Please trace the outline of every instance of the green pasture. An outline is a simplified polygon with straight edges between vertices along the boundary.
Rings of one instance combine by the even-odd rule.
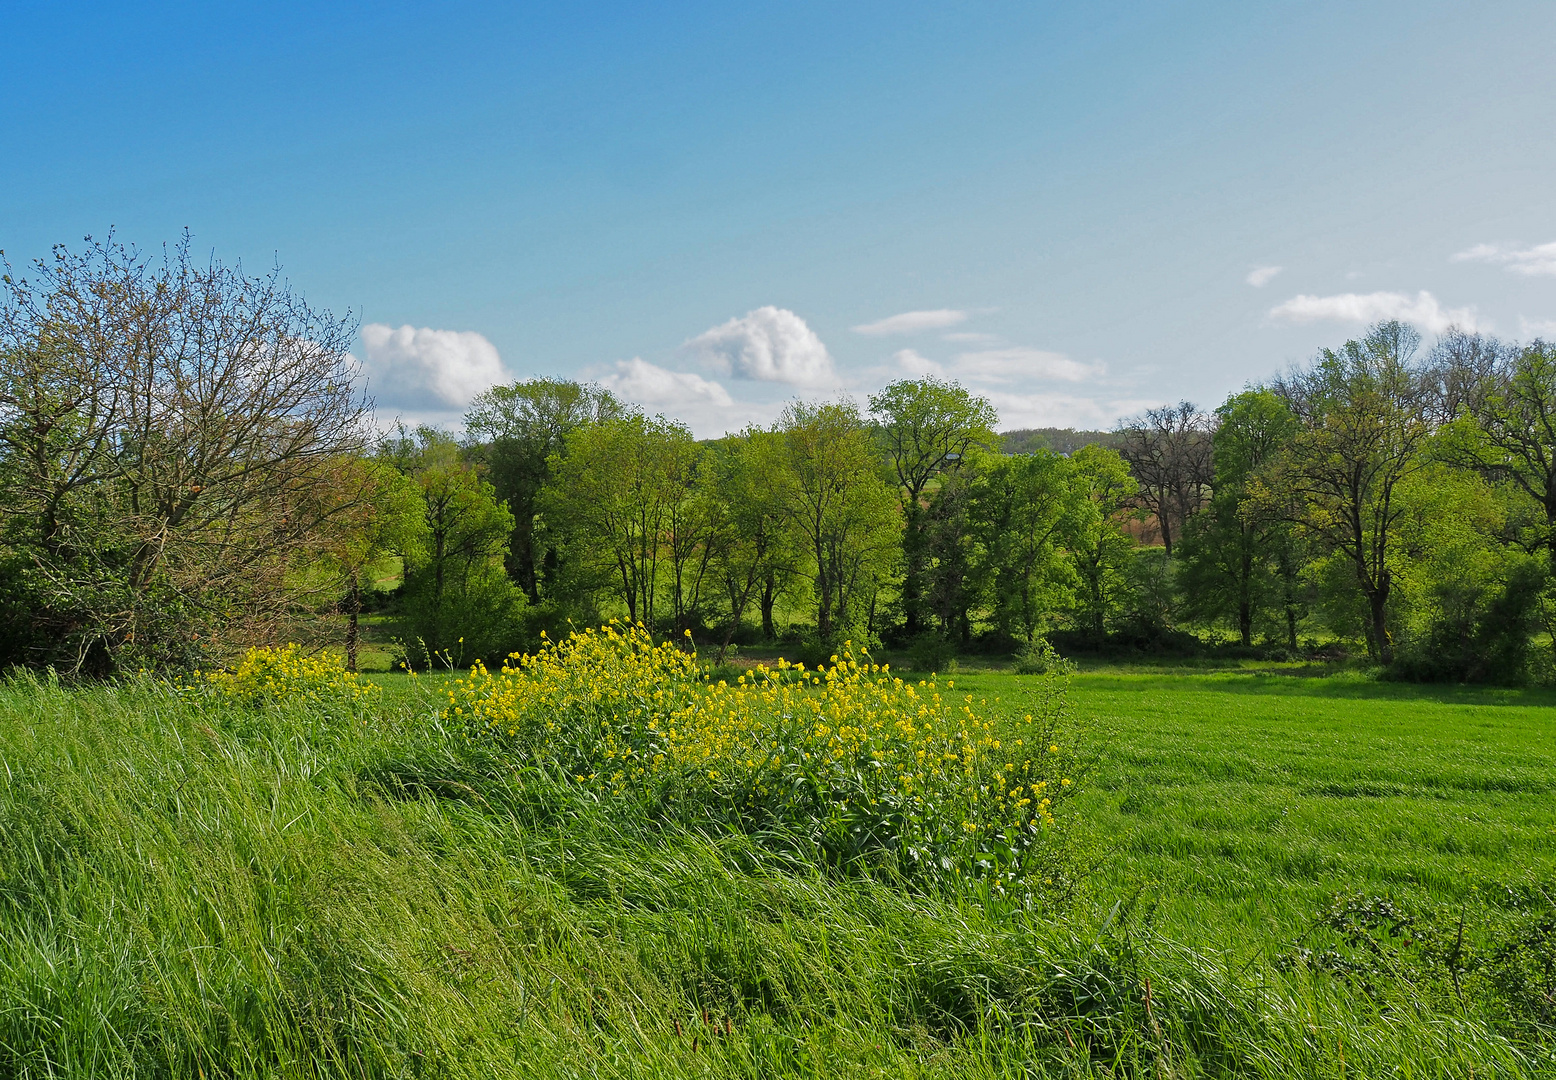
[[[1242,951],[1278,948],[1300,934],[1331,895],[1362,892],[1456,907],[1516,886],[1556,881],[1556,697],[1551,691],[1427,687],[1379,682],[1348,673],[1329,677],[1279,673],[1126,673],[1095,671],[1075,676],[1069,696],[1092,760],[1076,811],[1095,854],[1094,889],[1102,896],[1141,895],[1157,905],[1163,925],[1179,940]],[[1021,677],[971,672],[956,679],[958,689],[1013,700]]]
[[[71,689],[22,675],[0,683],[0,1076],[572,1077],[1537,1076],[1556,1071],[1552,1025],[1539,1017],[1541,938],[1525,936],[1531,993],[1517,999],[1471,972],[1452,985],[1403,967],[1410,948],[1385,941],[1383,959],[1345,977],[1288,962],[1298,948],[1347,949],[1314,921],[1336,895],[1397,903],[1439,930],[1489,958],[1514,928],[1539,930],[1508,897],[1536,898],[1556,880],[1556,698],[1533,692],[1421,689],[1338,675],[1091,670],[1070,684],[1084,791],[1070,807],[1089,878],[1070,906],[1034,909],[977,891],[931,896],[774,862],[748,840],[621,824],[573,794],[508,770],[435,721],[439,676],[374,675],[386,693],[370,713],[189,703],[157,683]],[[951,677],[992,710],[1021,708],[1025,677],[975,671]]]

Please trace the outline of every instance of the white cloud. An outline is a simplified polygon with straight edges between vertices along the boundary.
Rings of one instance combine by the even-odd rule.
[[[1039,427],[1056,427],[1086,430],[1109,429],[1121,418],[1163,403],[1157,400],[1096,398],[1062,394],[1036,393],[1030,394],[999,391],[992,391],[985,394],[999,413],[999,430]]]
[[[1480,244],[1452,256],[1452,261],[1477,261],[1505,266],[1508,271],[1528,276],[1556,275],[1556,241],[1527,248],[1519,248],[1514,245]]]
[[[913,349],[903,349],[894,354],[892,359],[897,374],[911,378],[930,376],[943,379],[946,374],[944,366],[923,356]]]
[[[700,357],[716,370],[747,379],[785,383],[805,387],[831,387],[838,383],[832,359],[825,346],[799,315],[770,305],[759,308],[711,329],[687,342],[685,348]]]
[[[398,328],[372,322],[361,329],[365,356],[362,366],[377,404],[435,411],[462,409],[480,392],[510,378],[494,345],[478,332],[417,328],[405,324]]]
[[[1080,363],[1061,353],[1023,347],[1010,347],[959,353],[947,368],[954,377],[973,382],[1004,384],[1033,379],[1042,379],[1078,382],[1101,373],[1097,366]]]
[[[634,357],[629,360],[615,362],[615,371],[599,379],[603,386],[624,399],[650,406],[667,405],[708,404],[727,407],[734,403],[722,385],[690,372],[675,372]]]
[[[1556,319],[1550,320],[1533,320],[1520,316],[1520,337],[1525,339],[1538,338],[1548,341],[1556,340]]]
[[[999,335],[981,332],[961,331],[942,334],[943,341],[971,344],[990,344],[1000,341]]]
[[[1262,288],[1284,270],[1282,266],[1261,266],[1249,272],[1245,279],[1248,284],[1256,288]]]
[[[1270,316],[1285,321],[1303,323],[1326,320],[1365,323],[1396,319],[1416,325],[1432,333],[1439,333],[1454,325],[1472,331],[1478,326],[1474,308],[1444,309],[1430,292],[1422,290],[1414,298],[1398,292],[1350,293],[1328,296],[1298,295],[1271,309]]]
[[[966,320],[967,315],[965,311],[950,309],[908,311],[870,323],[853,326],[853,332],[871,336],[882,336],[906,334],[956,325]]]

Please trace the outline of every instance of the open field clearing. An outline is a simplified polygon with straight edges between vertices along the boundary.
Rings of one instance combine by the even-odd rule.
[[[1456,907],[1510,888],[1556,881],[1556,696],[1548,692],[1417,687],[1340,677],[1240,674],[1189,675],[1092,672],[1075,677],[1069,694],[1096,757],[1077,804],[1078,817],[1097,845],[1099,893],[1129,894],[1137,889],[1160,905],[1161,924],[1179,939],[1249,951],[1295,940],[1334,893],[1384,894]],[[956,679],[958,687],[980,694],[1009,694],[1019,678],[971,673]]]
[[[1094,868],[1074,902],[1042,901],[1032,911],[981,886],[917,888],[832,872],[735,832],[624,818],[585,785],[546,782],[505,765],[437,717],[452,679],[382,677],[383,693],[264,706],[178,695],[159,683],[71,691],[21,677],[0,687],[0,1057],[5,1075],[568,1076],[1435,1076],[1540,1075],[1552,1068],[1550,1023],[1538,1013],[1549,984],[1549,909],[1538,906],[1553,877],[1552,750],[1541,699],[1521,694],[1434,692],[1342,680],[1089,673],[1075,678],[1070,699],[1086,730],[1082,793],[1062,807]],[[981,673],[954,678],[962,692],[1016,706],[1025,678]],[[1360,899],[1315,930],[1335,893]],[[1463,912],[1454,964],[1442,959]]]

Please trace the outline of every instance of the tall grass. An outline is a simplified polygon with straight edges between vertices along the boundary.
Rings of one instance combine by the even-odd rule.
[[[739,836],[638,828],[598,811],[587,792],[518,772],[437,721],[437,704],[408,680],[369,710],[309,703],[256,707],[187,700],[154,683],[72,690],[20,675],[0,687],[0,1076],[573,1077],[969,1076],[1525,1076],[1551,1066],[1536,1043],[1514,1044],[1476,1014],[1379,1000],[1329,976],[1193,951],[1165,939],[1129,903],[1042,911],[967,890],[918,895],[781,861]]]

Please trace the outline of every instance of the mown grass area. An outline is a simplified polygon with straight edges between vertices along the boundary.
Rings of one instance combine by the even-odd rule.
[[[1139,894],[1158,906],[1160,924],[1179,940],[1248,952],[1289,946],[1335,893],[1369,893],[1450,909],[1491,902],[1508,890],[1556,881],[1556,699],[1551,691],[1412,686],[1342,675],[1101,672],[1075,676],[1070,699],[1090,733],[1091,768],[1076,808],[1095,849],[1097,895]],[[1009,694],[1017,677],[974,673],[958,678],[958,687],[983,695]]]
[[[576,790],[507,769],[435,720],[436,679],[383,676],[384,700],[367,709],[239,706],[187,701],[156,683],[68,690],[22,676],[0,685],[0,1069],[1,1076],[1516,1076],[1551,1072],[1551,1033],[1538,1018],[1538,934],[1524,950],[1536,997],[1524,999],[1498,982],[1491,951],[1540,923],[1518,906],[1487,900],[1499,887],[1551,883],[1556,840],[1549,699],[1525,694],[1422,690],[1350,679],[1087,673],[1071,685],[1093,759],[1073,812],[1096,869],[1074,905],[1033,909],[978,891],[919,893],[779,861],[743,837],[621,823]],[[1420,913],[1410,932],[1425,941],[1454,904],[1467,912],[1469,949],[1486,963],[1448,981],[1418,947],[1379,931],[1374,948],[1310,924],[1334,893],[1388,896]],[[957,690],[1018,706],[1022,679],[1003,674],[957,676]],[[1285,961],[1297,948],[1329,949],[1353,967]]]

